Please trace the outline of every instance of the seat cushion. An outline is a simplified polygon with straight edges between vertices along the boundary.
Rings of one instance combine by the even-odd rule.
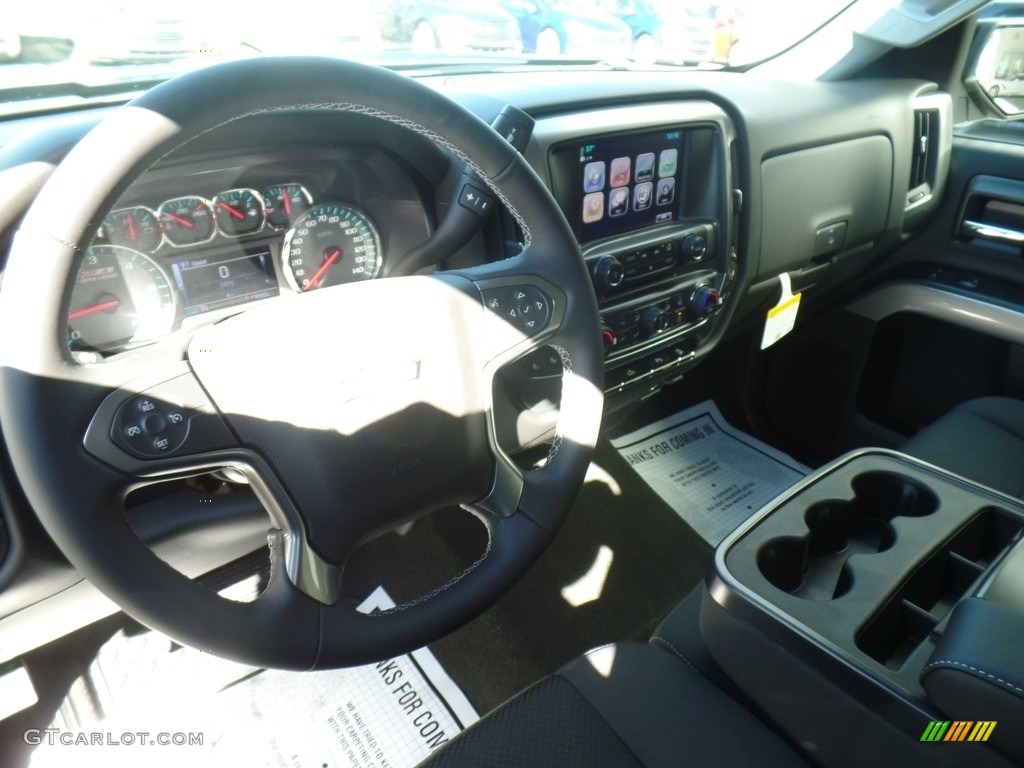
[[[1024,401],[1001,397],[986,397],[965,402],[911,438],[902,448],[903,452],[975,481],[1016,497],[1024,497]]]
[[[431,768],[492,765],[562,768],[567,765],[644,767],[649,768],[720,765],[739,766],[805,766],[787,745],[751,714],[675,656],[657,647],[630,642],[595,650],[513,698],[433,754],[423,765]]]

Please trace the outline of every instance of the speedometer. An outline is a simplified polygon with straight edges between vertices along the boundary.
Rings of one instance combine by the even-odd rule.
[[[282,251],[285,274],[294,289],[303,292],[330,286],[373,278],[379,273],[381,259],[380,237],[370,219],[358,209],[340,203],[321,203],[312,208],[298,220],[293,228],[286,234]]]

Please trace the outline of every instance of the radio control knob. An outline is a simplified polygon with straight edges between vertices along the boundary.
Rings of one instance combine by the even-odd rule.
[[[700,261],[707,255],[707,242],[704,236],[696,234],[690,234],[683,239],[681,247],[682,253],[686,258],[695,261]]]
[[[644,329],[648,334],[653,335],[668,329],[671,321],[670,317],[665,311],[656,306],[647,308],[642,314],[641,319],[642,325]]]
[[[691,295],[688,308],[690,319],[697,319],[705,318],[717,311],[721,304],[719,292],[709,285],[699,285]]]
[[[606,289],[614,289],[621,285],[625,276],[623,267],[620,261],[614,256],[603,256],[597,263],[594,269],[594,276],[599,288]]]

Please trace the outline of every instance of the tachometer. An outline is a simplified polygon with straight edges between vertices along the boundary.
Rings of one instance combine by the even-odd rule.
[[[296,291],[305,291],[376,277],[380,267],[380,238],[370,219],[362,212],[347,205],[335,203],[322,203],[315,206],[299,219],[285,237],[282,255],[286,275]]]
[[[87,250],[75,281],[68,315],[69,345],[73,350],[86,349],[105,351],[157,338],[169,332],[175,320],[175,296],[167,276],[154,261],[140,252],[120,246],[100,245]]]

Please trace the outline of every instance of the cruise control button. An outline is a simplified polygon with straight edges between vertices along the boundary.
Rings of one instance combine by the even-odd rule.
[[[138,424],[131,423],[125,426],[123,431],[125,436],[130,439],[136,439],[143,435],[143,428]]]
[[[161,436],[154,439],[152,445],[154,451],[164,453],[170,450],[171,446],[170,438],[166,436]]]
[[[148,398],[141,397],[136,399],[136,407],[139,412],[144,414],[153,412],[156,408],[156,403]]]

